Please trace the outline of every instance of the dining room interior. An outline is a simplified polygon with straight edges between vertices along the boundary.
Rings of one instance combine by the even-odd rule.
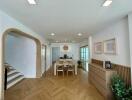
[[[132,0],[60,0],[0,0],[0,62],[0,100],[132,100]]]

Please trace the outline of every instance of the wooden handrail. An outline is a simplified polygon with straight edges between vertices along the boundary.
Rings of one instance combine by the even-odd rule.
[[[7,76],[8,68],[6,66],[5,71],[5,81],[4,88],[6,91],[7,87]]]

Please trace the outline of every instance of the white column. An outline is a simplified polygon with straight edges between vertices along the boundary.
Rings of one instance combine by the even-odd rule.
[[[54,76],[56,76],[56,62],[54,65]]]
[[[89,52],[90,52],[89,59],[89,64],[91,62],[92,56],[92,36],[89,36],[88,40]]]
[[[132,82],[132,13],[128,15],[128,20],[129,32],[129,39],[130,51],[130,59],[131,71],[131,84]]]

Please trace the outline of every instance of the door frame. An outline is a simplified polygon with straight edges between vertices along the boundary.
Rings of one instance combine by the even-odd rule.
[[[47,62],[46,64],[47,60],[47,46],[43,44],[42,45],[42,50],[44,47],[45,51],[44,54],[45,52],[44,62],[45,60],[44,69],[44,73],[42,73],[45,77],[46,75],[46,74]],[[42,67],[43,67],[43,66],[42,65]]]

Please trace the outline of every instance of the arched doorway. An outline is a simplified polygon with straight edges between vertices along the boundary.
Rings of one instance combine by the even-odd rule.
[[[41,42],[36,38],[32,36],[21,31],[17,29],[12,28],[7,30],[3,33],[2,42],[2,70],[3,68],[2,73],[2,87],[1,85],[2,89],[1,88],[2,92],[1,90],[2,95],[1,93],[2,97],[2,100],[4,99],[4,73],[5,69],[4,65],[5,61],[4,63],[5,51],[5,41],[7,37],[8,34],[12,32],[13,32],[21,36],[23,36],[30,39],[34,40],[36,44],[36,76],[37,78],[41,77],[42,74],[41,69]]]

